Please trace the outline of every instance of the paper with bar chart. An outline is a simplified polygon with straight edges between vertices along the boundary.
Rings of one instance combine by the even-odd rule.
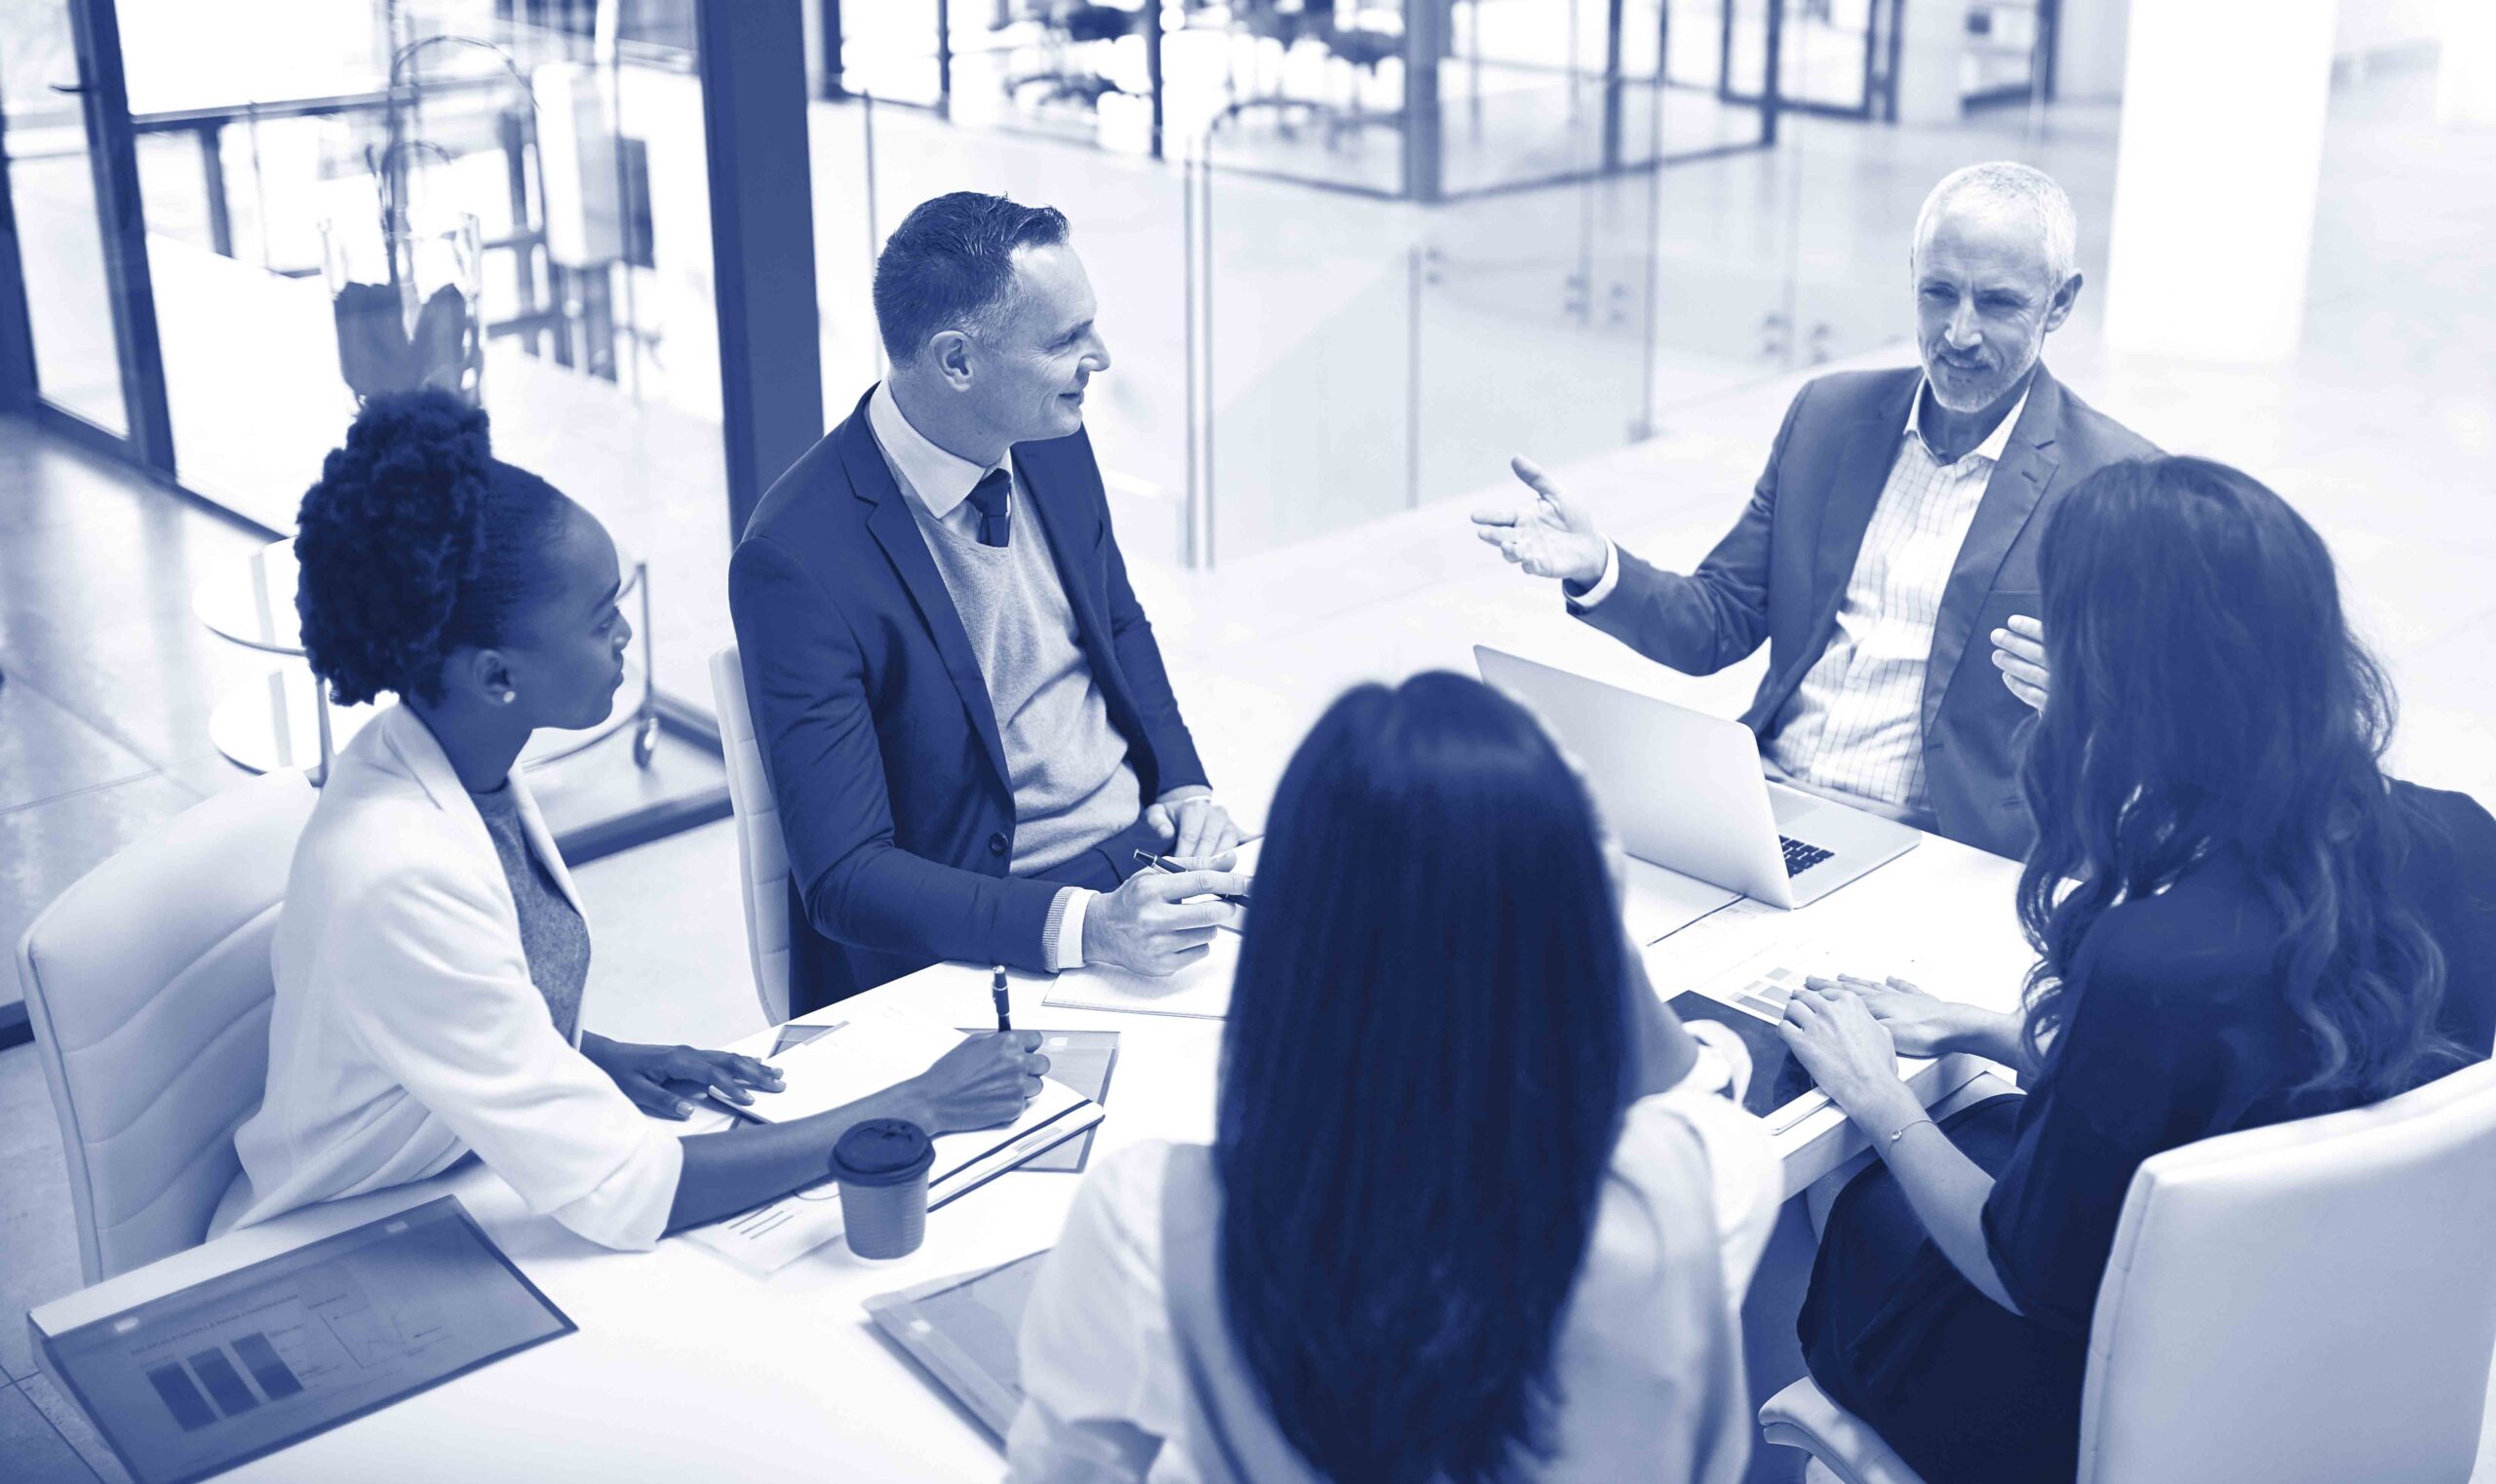
[[[525,1347],[571,1331],[573,1326],[494,1246],[454,1198],[447,1196],[223,1275],[45,1341],[55,1369],[139,1484],[181,1484],[300,1440]]]

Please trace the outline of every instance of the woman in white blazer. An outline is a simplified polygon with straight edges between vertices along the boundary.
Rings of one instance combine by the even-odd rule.
[[[713,1087],[737,1102],[777,1083],[766,1065],[729,1053],[611,1041],[581,1026],[590,944],[577,894],[514,763],[534,728],[592,726],[610,714],[631,632],[617,606],[621,580],[614,546],[597,520],[540,479],[491,458],[485,413],[431,392],[370,402],[304,498],[298,522],[299,609],[309,663],[345,705],[398,695],[336,758],[295,854],[273,951],[276,987],[266,1098],[236,1135],[244,1175],[227,1197],[219,1229],[439,1174],[473,1150],[535,1210],[601,1244],[633,1249],[821,1180],[838,1135],[861,1118],[900,1115],[939,1132],[1010,1121],[1036,1090],[1046,1066],[1030,1032],[970,1038],[914,1080],[813,1119],[682,1139],[644,1113],[682,1119],[690,1110],[678,1087]]]

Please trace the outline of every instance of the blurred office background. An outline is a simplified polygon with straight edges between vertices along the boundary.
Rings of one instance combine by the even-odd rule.
[[[1513,451],[1564,471],[1618,533],[1685,562],[1733,518],[1795,387],[1821,368],[1909,361],[1908,237],[1925,191],[1955,166],[2008,156],[2050,171],[2078,205],[2087,293],[2047,358],[2084,397],[2169,448],[2234,458],[2277,484],[2325,528],[2409,703],[2408,760],[2423,780],[2496,798],[2496,711],[2481,696],[2496,576],[2496,26],[2476,0],[0,0],[0,943],[116,847],[252,769],[310,764],[362,718],[322,708],[292,644],[288,537],[296,502],[365,389],[433,379],[482,400],[503,457],[543,473],[604,519],[641,573],[635,680],[611,726],[545,746],[531,781],[588,882],[633,905],[602,918],[601,972],[749,1008],[742,973],[706,657],[730,637],[724,587],[733,529],[772,477],[880,373],[867,285],[880,238],[918,199],[969,187],[1058,205],[1072,216],[1115,361],[1088,409],[1123,543],[1216,769],[1254,820],[1280,757],[1227,737],[1226,717],[1310,710],[1361,668],[1433,661],[1549,601],[1469,544],[1462,510],[1509,494]],[[62,1287],[11,1224],[58,1221],[58,1160],[31,1063],[0,1051],[0,1309]],[[1362,604],[1429,593],[1408,633],[1362,629]],[[26,1376],[22,1327],[0,1312],[0,1370]],[[24,1035],[13,976],[0,974],[0,1046]]]
[[[723,574],[734,523],[794,449],[846,411],[880,370],[867,289],[881,233],[925,195],[971,186],[1057,204],[1072,216],[1116,360],[1091,415],[1130,559],[1200,579],[1502,486],[1513,450],[1561,468],[1673,434],[1703,436],[1819,365],[1908,356],[1905,247],[1924,191],[1953,166],[2007,155],[2053,172],[2079,205],[2089,292],[2052,354],[2101,405],[2181,447],[2207,446],[2195,421],[2111,395],[2085,368],[2125,350],[2105,316],[2132,286],[2142,353],[2363,387],[2407,386],[2472,452],[2488,440],[2486,327],[2487,29],[2476,7],[2423,0],[2182,7],[2221,19],[2143,59],[2126,0],[760,0],[705,14],[692,0],[0,0],[0,138],[7,187],[0,381],[21,405],[2,436],[0,937],[123,840],[245,770],[317,760],[324,717],[292,642],[287,536],[296,500],[366,389],[432,377],[482,399],[505,457],[548,473],[618,530],[650,611],[630,706],[607,732],[549,748],[538,780],[574,849],[595,854],[718,817],[724,807],[701,665],[728,636]],[[2314,190],[2280,348],[2213,357],[2145,208],[2120,222],[2127,69],[2169,130],[2179,98],[2258,116],[2286,77],[2324,126],[2288,165]],[[2136,137],[2135,195],[2248,188],[2164,163],[2196,141]],[[2115,224],[2136,226],[2131,266],[2109,274]],[[332,745],[361,718],[330,715]]]

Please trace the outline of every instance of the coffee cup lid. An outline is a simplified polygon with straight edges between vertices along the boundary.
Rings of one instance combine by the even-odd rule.
[[[832,1175],[839,1182],[868,1186],[902,1184],[921,1176],[932,1162],[932,1145],[925,1131],[908,1119],[886,1118],[862,1121],[843,1134],[833,1151]]]

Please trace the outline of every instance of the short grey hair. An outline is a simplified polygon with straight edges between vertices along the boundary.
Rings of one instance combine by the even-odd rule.
[[[1970,206],[1983,211],[2011,214],[2036,223],[2049,270],[2057,287],[2077,270],[2077,217],[2067,194],[2051,176],[2032,167],[2012,161],[1994,161],[1965,167],[1945,176],[1927,197],[1917,218],[1911,253],[1919,253],[1943,212]]]

